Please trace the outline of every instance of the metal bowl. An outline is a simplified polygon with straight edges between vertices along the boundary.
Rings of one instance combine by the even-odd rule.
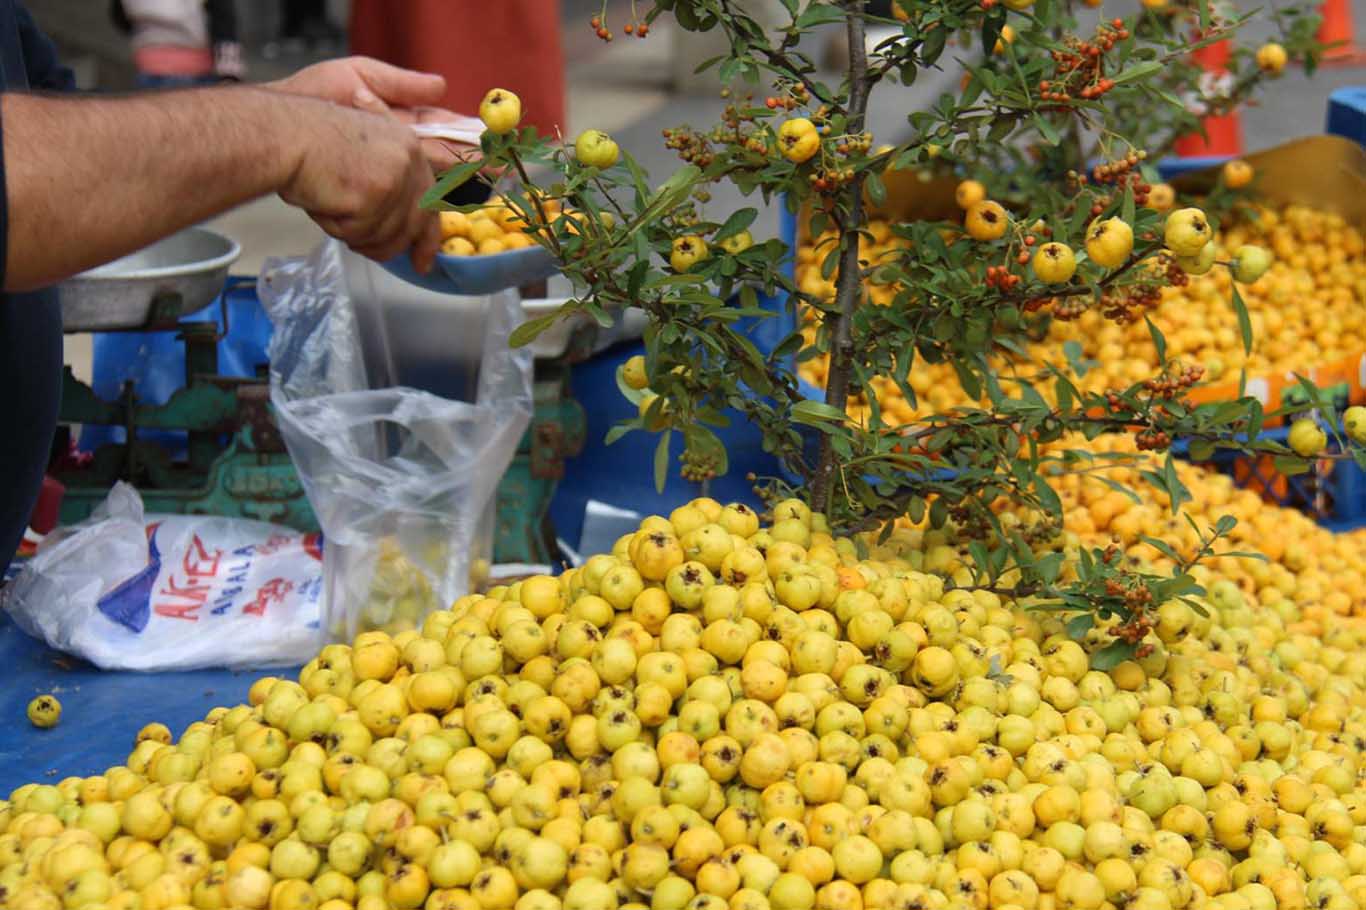
[[[205,228],[193,227],[181,231],[132,254],[80,274],[60,284],[58,290],[66,333],[137,329],[149,330],[173,328],[179,318],[208,307],[221,293],[230,267],[242,253],[238,242]]]

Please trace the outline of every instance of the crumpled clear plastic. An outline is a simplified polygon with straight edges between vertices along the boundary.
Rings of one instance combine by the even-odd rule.
[[[530,350],[508,348],[509,335],[523,320],[518,293],[510,289],[484,298],[441,296],[384,283],[335,241],[329,241],[308,257],[267,261],[257,293],[276,327],[270,347],[272,403],[278,425],[324,533],[324,627],[333,638],[347,638],[372,627],[395,633],[419,626],[426,612],[445,607],[483,582],[491,563],[495,493],[532,416],[532,360]],[[471,377],[470,402],[396,383],[406,377],[430,377],[429,385],[445,387],[464,370]]]

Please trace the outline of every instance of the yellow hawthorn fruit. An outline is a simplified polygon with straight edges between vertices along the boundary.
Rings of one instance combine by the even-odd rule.
[[[1212,238],[1212,231],[1203,211],[1198,208],[1191,207],[1173,211],[1167,216],[1164,229],[1164,243],[1177,257],[1195,257]]]
[[[56,725],[60,720],[62,709],[60,701],[50,694],[43,694],[32,699],[27,706],[27,716],[32,725],[39,728],[50,728]]]
[[[582,165],[603,169],[612,167],[619,159],[619,149],[617,143],[605,132],[595,129],[588,129],[579,134],[574,145],[576,158]]]
[[[1116,216],[1108,219],[1098,219],[1092,222],[1086,232],[1085,246],[1089,259],[1105,269],[1115,269],[1127,262],[1133,249],[1134,239],[1132,227],[1120,217]]]
[[[1289,446],[1296,454],[1306,458],[1318,455],[1327,447],[1327,435],[1312,418],[1302,418],[1295,420],[1289,431],[1287,442]]]
[[[750,230],[744,230],[719,242],[719,244],[725,251],[733,255],[737,255],[742,252],[750,248],[753,244],[753,238]]]
[[[522,104],[520,98],[514,93],[504,89],[495,88],[487,92],[479,106],[478,113],[489,132],[496,134],[505,134],[517,128],[522,118]]]
[[[641,355],[633,355],[622,365],[622,377],[625,384],[635,390],[641,390],[647,387],[648,381],[645,358]]]
[[[1256,245],[1246,244],[1239,247],[1234,253],[1233,268],[1233,274],[1236,281],[1247,284],[1255,282],[1269,269],[1272,263],[1272,256],[1266,248]]]
[[[1208,243],[1193,257],[1175,257],[1176,264],[1190,275],[1195,276],[1203,275],[1209,272],[1216,262],[1217,254],[1216,244],[1212,241]]]
[[[1354,442],[1361,444],[1366,444],[1366,407],[1357,405],[1347,408],[1343,415],[1343,429],[1347,436]]]
[[[1155,211],[1162,212],[1170,210],[1175,201],[1175,190],[1170,184],[1164,182],[1151,185],[1147,200],[1147,206]]]
[[[982,183],[976,180],[968,179],[960,182],[955,189],[955,200],[958,206],[965,211],[986,198],[986,188]]]
[[[1068,245],[1057,242],[1049,242],[1040,246],[1034,254],[1032,264],[1035,274],[1040,280],[1050,284],[1062,284],[1070,280],[1076,269],[1075,255]]]
[[[820,137],[818,129],[810,119],[801,117],[786,120],[780,127],[778,133],[778,146],[782,155],[794,163],[804,163],[816,155],[820,147]]]
[[[674,239],[671,249],[670,264],[674,271],[681,273],[686,272],[699,262],[705,260],[708,256],[708,247],[706,241],[697,235],[684,235]]]
[[[1269,42],[1259,47],[1255,55],[1256,63],[1261,70],[1273,76],[1279,76],[1284,69],[1288,61],[1288,56],[1284,47],[1278,43]]]
[[[965,227],[971,237],[980,241],[990,241],[998,239],[1004,235],[1009,225],[1009,218],[1004,208],[998,203],[992,200],[981,200],[969,206],[965,216]]]

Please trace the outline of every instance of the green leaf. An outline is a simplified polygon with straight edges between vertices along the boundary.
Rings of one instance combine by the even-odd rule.
[[[1137,64],[1124,70],[1112,77],[1114,83],[1119,84],[1143,78],[1163,69],[1167,65],[1158,59]]]
[[[1144,318],[1147,325],[1153,342],[1155,347],[1159,364],[1165,364],[1167,360],[1166,354],[1167,350],[1166,340],[1164,335],[1150,317],[1145,314]]]
[[[517,327],[512,333],[509,339],[509,346],[513,348],[519,348],[535,340],[538,336],[552,325],[559,317],[561,310],[551,314],[528,321]]]
[[[717,231],[713,237],[713,242],[717,243],[735,236],[748,228],[755,220],[757,216],[757,209],[750,207],[739,209],[732,213]]]
[[[1035,125],[1038,129],[1041,136],[1048,145],[1053,146],[1057,146],[1060,141],[1060,137],[1055,127],[1042,115],[1036,114],[1034,118]]]
[[[671,429],[663,432],[657,445],[654,456],[654,479],[657,492],[662,493],[666,485],[669,465],[669,447],[672,433]]]
[[[1065,626],[1068,636],[1075,640],[1081,640],[1094,627],[1095,615],[1090,613],[1083,613],[1068,620]]]
[[[1133,191],[1131,186],[1126,186],[1124,192],[1121,204],[1121,218],[1128,224],[1132,225],[1135,221],[1135,203]]]
[[[880,207],[886,202],[886,189],[881,177],[876,173],[870,172],[865,175],[865,187],[868,193],[869,198],[875,206]]]
[[[610,428],[604,439],[604,445],[611,445],[617,441],[627,433],[639,428],[635,425],[638,421],[618,424]]]
[[[425,208],[432,208],[452,191],[465,183],[476,174],[485,166],[486,162],[482,158],[466,162],[456,166],[445,172],[423,196],[420,205]]]
[[[1171,545],[1159,539],[1149,536],[1144,535],[1140,537],[1141,541],[1153,547],[1175,563],[1181,563],[1181,557]]]
[[[846,14],[844,10],[835,5],[813,2],[795,19],[794,28],[798,30],[804,30],[816,25],[841,22],[845,20]]]
[[[1273,459],[1275,470],[1286,476],[1294,476],[1307,473],[1311,466],[1309,461],[1293,455],[1280,455]]]
[[[1133,657],[1136,650],[1136,645],[1125,641],[1116,640],[1090,655],[1092,668],[1103,672],[1110,670]]]
[[[820,425],[824,423],[834,423],[843,424],[847,419],[847,414],[821,401],[809,400],[803,400],[794,404],[790,412],[792,421],[808,425]]]
[[[1236,286],[1232,285],[1232,302],[1237,317],[1245,353],[1251,352],[1253,338],[1250,317],[1245,303]]]

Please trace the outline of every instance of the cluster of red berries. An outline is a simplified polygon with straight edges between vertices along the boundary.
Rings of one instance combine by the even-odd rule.
[[[1138,451],[1162,451],[1168,449],[1171,444],[1171,437],[1167,432],[1153,428],[1148,428],[1138,432],[1135,436],[1135,443]]]
[[[681,160],[699,167],[707,167],[714,161],[714,155],[708,138],[685,127],[673,129],[663,129],[662,134],[665,141],[665,147],[677,151]]]
[[[1052,303],[1056,302],[1054,298],[1048,297],[1038,297],[1025,301],[1021,306],[1026,313],[1033,313],[1042,309]]]
[[[590,19],[590,25],[597,37],[606,42],[613,41],[613,34],[606,26],[601,17],[595,16]],[[640,38],[646,38],[650,29],[647,23],[632,21],[623,26],[623,32],[628,36],[633,35]]]
[[[1037,237],[1030,235],[1026,235],[1022,241],[1024,248],[1016,256],[1016,261],[1021,265],[1025,265],[1029,263],[1031,258],[1030,248],[1034,247],[1037,242]]]
[[[700,453],[686,448],[680,457],[680,476],[685,480],[692,482],[705,482],[716,477],[720,467],[720,460],[718,454]]]
[[[1099,303],[1101,312],[1104,317],[1121,325],[1126,325],[1138,321],[1147,312],[1156,308],[1161,302],[1161,285],[1147,283],[1121,288],[1111,288],[1102,293]]]
[[[1115,18],[1111,22],[1098,25],[1094,38],[1087,42],[1073,36],[1066,39],[1067,50],[1054,50],[1051,57],[1057,66],[1055,78],[1051,80],[1041,80],[1038,89],[1042,100],[1063,103],[1078,98],[1090,100],[1100,97],[1115,86],[1114,80],[1103,76],[1103,55],[1114,47],[1115,43],[1130,36],[1121,18]]]
[[[993,266],[987,268],[985,281],[987,286],[1003,291],[1009,291],[1021,282],[1020,276],[1011,273],[1006,266]]]
[[[782,109],[789,111],[805,106],[810,100],[809,92],[804,84],[797,82],[790,85],[782,96],[769,96],[765,98],[765,106],[770,110]]]
[[[1116,638],[1131,644],[1136,644],[1143,640],[1153,628],[1150,618],[1144,612],[1138,612],[1127,622],[1117,626],[1111,632]],[[1152,597],[1148,588],[1144,587],[1139,589],[1148,595],[1148,601],[1144,601],[1145,607]],[[1126,595],[1126,604],[1129,597]]]
[[[1188,366],[1169,368],[1161,376],[1143,381],[1143,388],[1158,398],[1170,400],[1183,393],[1200,381],[1204,373],[1204,367],[1197,364]]]
[[[829,193],[849,184],[853,180],[855,175],[853,170],[849,168],[832,168],[819,173],[813,173],[808,178],[813,190],[819,193]]]
[[[1077,297],[1061,298],[1056,300],[1052,312],[1054,318],[1063,321],[1071,321],[1080,317],[1089,307],[1088,300],[1083,297]]]

